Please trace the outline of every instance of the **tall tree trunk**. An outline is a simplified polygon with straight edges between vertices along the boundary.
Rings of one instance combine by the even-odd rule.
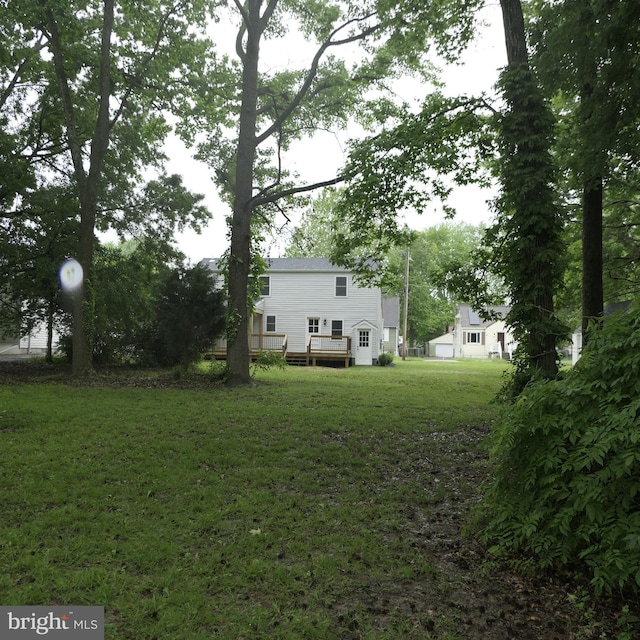
[[[603,172],[606,161],[606,153],[599,149],[592,139],[594,127],[592,121],[596,107],[594,93],[598,72],[597,65],[594,59],[587,67],[588,79],[582,86],[580,98],[582,123],[583,127],[582,140],[583,154],[586,161],[583,168],[583,189],[582,208],[583,212],[582,233],[582,343],[583,347],[588,343],[590,330],[599,326],[599,321],[603,315],[604,300],[603,279]],[[595,24],[597,19],[587,2],[583,9],[585,23]]]
[[[80,224],[78,238],[77,259],[83,270],[83,280],[78,290],[74,293],[72,345],[72,375],[77,376],[83,376],[91,372],[93,368],[92,358],[93,352],[94,304],[94,299],[92,287],[92,274],[93,254],[95,237],[94,233],[95,223],[95,206],[88,201],[87,194],[83,194],[87,189],[85,180],[85,185],[81,190],[81,197]]]
[[[560,332],[554,311],[554,295],[557,275],[556,270],[559,230],[557,214],[550,185],[551,170],[549,148],[549,112],[529,65],[523,14],[520,0],[501,0],[508,64],[502,80],[507,110],[504,116],[503,130],[519,137],[510,141],[510,157],[503,158],[503,191],[513,211],[510,225],[513,247],[517,247],[518,255],[508,256],[513,302],[511,318],[525,352],[526,364],[549,379],[555,377],[558,371],[556,345]]]
[[[603,182],[601,177],[585,183],[583,191],[582,260],[582,325],[583,347],[588,340],[589,332],[594,323],[602,317],[604,304],[603,281]]]
[[[520,65],[528,65],[528,54],[526,42],[525,28],[522,7],[520,0],[500,0],[503,17],[504,32],[508,64],[513,67]]]
[[[227,363],[229,370],[229,385],[250,384],[249,341],[248,279],[251,267],[251,229],[254,162],[255,164],[259,49],[261,33],[260,0],[249,0],[245,5],[244,17],[246,32],[246,44],[244,50],[239,52],[243,63],[242,98],[237,152],[233,214],[231,226],[231,242],[228,283],[229,303],[227,326]]]
[[[80,201],[80,221],[77,259],[83,270],[83,281],[74,298],[74,308],[72,350],[72,372],[76,377],[92,372],[93,328],[93,293],[91,285],[91,277],[95,236],[95,226],[98,197],[104,159],[108,148],[110,127],[109,116],[109,102],[111,95],[111,39],[114,22],[114,0],[103,0],[103,15],[99,78],[98,114],[94,125],[88,173],[85,169],[83,153],[84,142],[77,125],[76,110],[65,67],[65,52],[56,17],[52,9],[44,0],[40,0],[49,32],[57,79],[64,111],[67,134]]]

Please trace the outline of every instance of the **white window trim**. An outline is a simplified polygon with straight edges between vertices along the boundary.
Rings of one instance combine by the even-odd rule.
[[[265,333],[276,333],[277,331],[277,316],[273,314],[270,314],[265,316]],[[269,329],[269,318],[273,318],[273,330]]]
[[[467,330],[466,333],[466,344],[478,345],[482,345],[482,332],[480,331],[471,331]],[[473,335],[477,337],[477,340],[471,340],[469,336]]]
[[[339,276],[335,276],[334,285],[334,297],[348,297],[349,290],[348,289],[348,277],[343,275]],[[338,278],[344,278],[345,284],[344,283],[344,288],[345,294],[343,295],[338,295]]]

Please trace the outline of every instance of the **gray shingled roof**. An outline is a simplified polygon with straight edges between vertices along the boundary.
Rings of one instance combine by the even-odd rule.
[[[266,258],[267,268],[267,272],[280,271],[347,271],[345,268],[332,264],[330,260],[326,258]],[[205,259],[201,263],[217,272],[217,259]]]
[[[267,267],[268,271],[298,271],[302,270],[309,271],[345,271],[344,267],[339,266],[332,264],[330,260],[326,258],[266,258]]]
[[[462,327],[471,327],[486,328],[495,322],[495,320],[484,320],[481,313],[474,310],[469,306],[465,305],[461,305],[457,308],[460,315]],[[504,319],[510,310],[510,306],[491,306],[487,308],[492,312],[497,314],[499,318]]]

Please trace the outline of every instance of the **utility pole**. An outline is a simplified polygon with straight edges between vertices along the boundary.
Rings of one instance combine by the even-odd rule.
[[[406,360],[407,350],[407,327],[408,305],[409,279],[410,246],[407,246],[406,255],[405,276],[404,299],[403,328],[403,344],[402,361]]]

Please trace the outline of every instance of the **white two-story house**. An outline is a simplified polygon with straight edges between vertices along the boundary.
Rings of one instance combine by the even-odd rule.
[[[255,306],[251,322],[250,350],[253,354],[262,349],[282,349],[288,361],[313,365],[330,361],[342,361],[346,365],[373,365],[383,348],[384,326],[382,311],[382,293],[378,287],[361,286],[356,282],[352,273],[324,258],[273,258],[266,260],[268,270],[261,277],[261,297]],[[206,264],[217,274],[216,260],[206,260]]]

